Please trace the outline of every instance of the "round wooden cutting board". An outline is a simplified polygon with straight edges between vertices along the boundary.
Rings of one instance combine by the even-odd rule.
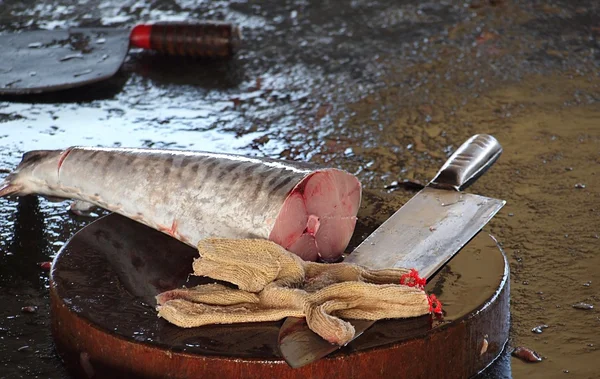
[[[282,359],[277,347],[278,332],[282,322],[233,325],[219,325],[188,329],[177,328],[156,316],[154,296],[165,290],[202,283],[200,278],[188,277],[196,251],[166,235],[113,213],[94,222],[77,233],[63,248],[54,261],[51,274],[51,301],[53,334],[58,351],[71,373],[77,377],[90,378],[142,377],[147,378],[379,378],[408,377],[465,378],[476,374],[487,367],[501,353],[508,338],[509,322],[509,272],[504,254],[489,235],[480,233],[426,285],[428,292],[435,293],[444,305],[444,318],[421,317],[405,320],[388,320],[379,322],[350,344],[324,359],[298,369],[292,369]]]

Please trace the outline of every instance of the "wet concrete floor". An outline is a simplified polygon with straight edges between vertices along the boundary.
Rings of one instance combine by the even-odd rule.
[[[510,261],[512,326],[510,346],[528,346],[543,355],[545,361],[531,365],[505,354],[500,366],[484,376],[525,378],[567,377],[596,378],[600,369],[600,315],[598,311],[600,276],[600,89],[599,2],[482,0],[462,1],[199,1],[57,1],[3,2],[0,8],[0,32],[9,33],[31,29],[87,25],[129,26],[144,20],[222,19],[241,24],[246,42],[237,56],[229,62],[172,60],[132,51],[119,74],[107,82],[64,93],[16,98],[0,97],[0,169],[13,169],[24,151],[80,145],[167,147],[229,152],[307,161],[343,168],[358,175],[366,190],[387,195],[390,209],[399,207],[414,193],[393,185],[404,180],[426,182],[454,149],[473,133],[490,133],[497,137],[505,149],[502,158],[469,191],[508,200],[506,206],[486,228],[501,241]],[[63,377],[67,376],[54,352],[49,327],[47,274],[36,263],[51,260],[68,238],[90,220],[69,215],[66,204],[30,198],[17,202],[0,201],[0,377]],[[572,307],[581,302],[595,306],[592,310]],[[36,306],[36,313],[23,313],[21,307]],[[540,325],[547,325],[540,334],[531,330]]]

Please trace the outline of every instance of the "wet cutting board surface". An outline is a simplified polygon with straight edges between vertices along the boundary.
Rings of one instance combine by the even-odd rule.
[[[192,260],[198,255],[196,251],[166,235],[118,215],[113,214],[98,220],[78,232],[64,247],[56,258],[52,268],[51,291],[53,332],[58,350],[73,373],[97,377],[119,373],[162,376],[167,372],[178,377],[211,373],[213,362],[223,376],[262,375],[292,377],[321,373],[331,376],[353,377],[340,362],[359,360],[396,357],[401,360],[403,346],[426,340],[458,338],[479,348],[470,370],[479,370],[488,365],[501,351],[508,335],[508,300],[507,269],[504,256],[490,237],[482,232],[434,277],[426,289],[438,295],[444,306],[444,318],[435,320],[428,316],[406,320],[389,320],[378,322],[362,336],[330,357],[300,369],[290,369],[281,358],[277,346],[278,332],[282,322],[234,325],[219,325],[188,329],[177,328],[156,316],[154,295],[169,289],[214,281],[190,276]],[[167,356],[173,367],[160,363],[160,359]],[[485,337],[487,352],[479,353]],[[439,349],[441,355],[435,359],[444,361],[443,351]],[[472,341],[474,335],[481,335],[478,341]],[[389,362],[397,369],[399,362]]]

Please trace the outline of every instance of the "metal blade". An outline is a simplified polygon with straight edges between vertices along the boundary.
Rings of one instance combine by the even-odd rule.
[[[0,63],[0,95],[27,95],[66,89],[93,83],[112,77],[118,71],[126,57],[129,47],[129,30],[110,28],[73,28],[69,30],[46,30],[32,31],[15,34],[5,34],[0,36],[0,48],[2,52],[2,59]]]
[[[354,250],[344,261],[376,269],[394,267],[416,268],[423,277],[429,277],[441,267],[473,237],[504,205],[506,201],[470,194],[443,190],[427,187],[412,198]]]
[[[421,191],[386,221],[347,257],[345,261],[373,268],[402,267],[417,269],[422,277],[429,278],[446,263],[470,240],[474,237],[505,204],[503,200],[427,187]],[[279,346],[283,357],[291,367],[298,368],[324,357],[341,348],[326,341],[306,327],[306,321],[302,318],[288,318],[282,327],[279,339]],[[346,320],[355,327],[355,339],[371,326],[375,321],[359,320]]]
[[[295,368],[301,367],[318,360],[326,356],[335,351],[341,347],[328,342],[308,328],[305,318],[288,317],[281,329],[279,337],[279,346],[281,354],[290,367]],[[347,320],[355,329],[355,335],[354,339],[363,334],[367,329],[373,325],[374,321],[364,320],[351,320]]]

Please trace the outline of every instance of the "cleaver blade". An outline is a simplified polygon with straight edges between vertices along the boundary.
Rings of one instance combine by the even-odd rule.
[[[412,198],[359,245],[344,261],[374,269],[397,267],[414,268],[419,271],[420,277],[430,278],[479,232],[504,205],[506,201],[462,192],[489,168],[498,158],[503,150],[494,136],[479,134],[470,138],[452,155],[429,184]],[[304,319],[288,317],[280,329],[279,338],[280,353],[291,367],[298,368],[315,361],[341,348],[324,340],[308,328]],[[347,320],[355,327],[355,339],[372,325],[375,321],[361,320]]]

